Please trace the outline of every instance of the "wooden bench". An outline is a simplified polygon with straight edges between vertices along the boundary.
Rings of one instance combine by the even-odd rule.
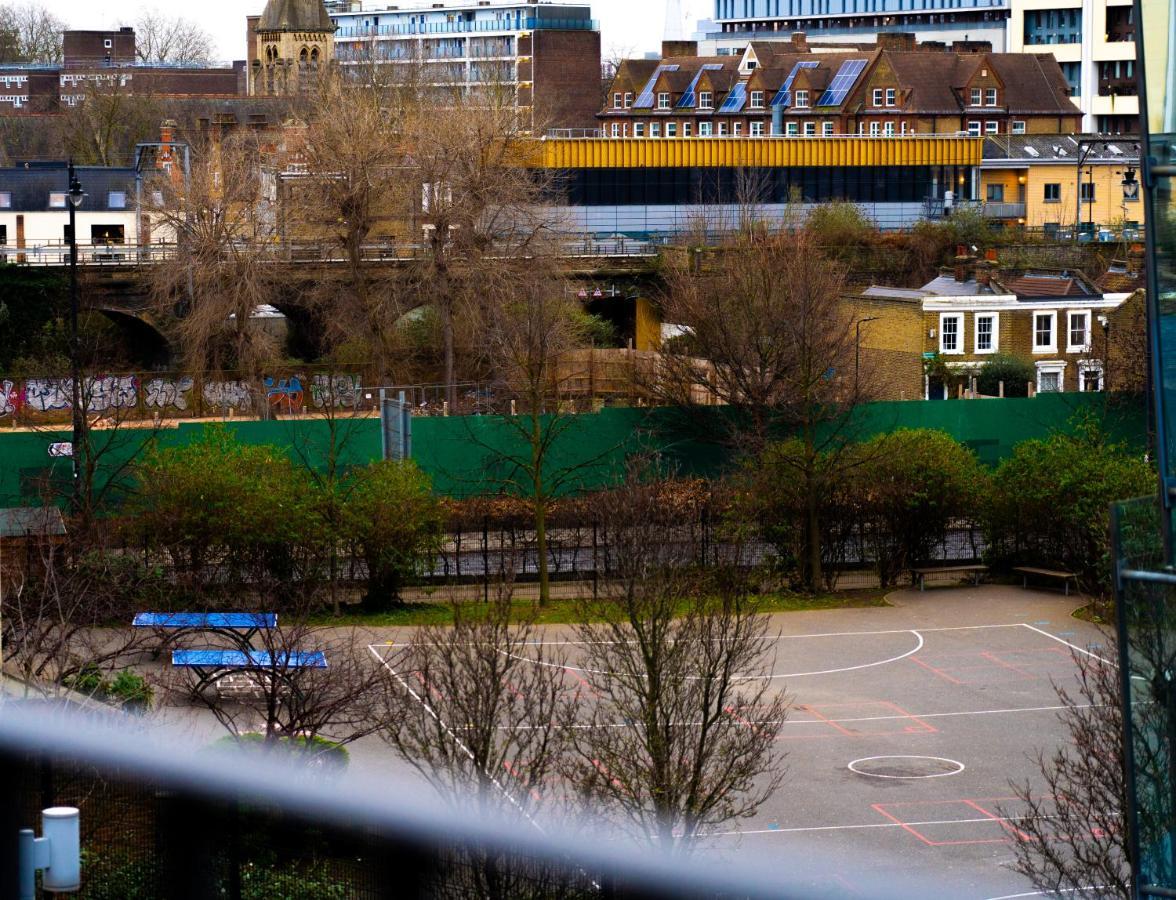
[[[1059,580],[1063,582],[1065,596],[1069,596],[1069,585],[1072,580],[1077,587],[1077,573],[1034,567],[1016,567],[1014,572],[1023,576],[1023,587],[1027,588],[1030,576]]]
[[[920,591],[925,591],[925,580],[928,575],[943,574],[954,574],[971,576],[974,584],[978,585],[981,579],[990,569],[985,565],[967,565],[918,568],[911,569],[911,574],[918,579]]]

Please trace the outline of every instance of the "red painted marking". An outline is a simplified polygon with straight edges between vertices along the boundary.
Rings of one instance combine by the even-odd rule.
[[[929,846],[936,846],[936,843],[930,840],[919,832],[885,810],[882,804],[872,804],[872,808],[877,812],[899,826],[925,844]]]
[[[568,667],[564,667],[564,670],[570,674],[586,688],[591,695],[597,698],[603,697],[593,685],[580,675],[580,673]]]
[[[511,777],[518,781],[522,780],[511,761],[505,760],[503,764],[506,771]],[[538,791],[534,787],[528,791],[534,801],[541,802],[542,798]]]
[[[1032,840],[1031,836],[1026,834],[1013,826],[1011,822],[1003,820],[998,816],[981,806],[976,801],[966,799],[961,801],[965,804],[997,822],[1000,826],[1023,842],[1028,842]]]
[[[943,671],[923,661],[915,656],[910,656],[911,661],[924,668],[930,671],[936,675],[956,685],[960,685],[964,683]]]
[[[829,720],[829,719],[818,712],[810,706],[806,705],[800,705],[797,708],[807,712],[815,717],[819,721],[829,725],[844,736],[855,736],[854,733]]]
[[[1017,673],[1027,678],[1036,678],[1037,676],[1022,669],[998,657],[994,653],[987,651],[980,652],[981,657],[1001,667]]]

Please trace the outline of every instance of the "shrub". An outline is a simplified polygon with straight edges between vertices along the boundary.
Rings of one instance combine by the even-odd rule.
[[[280,736],[267,742],[265,734],[250,732],[237,735],[228,735],[215,742],[211,749],[218,752],[232,751],[257,752],[281,752],[296,760],[328,773],[341,773],[349,766],[349,753],[343,745],[319,736],[303,737]]]
[[[864,247],[874,242],[878,235],[876,227],[859,206],[850,202],[836,201],[816,206],[809,214],[805,224],[806,229],[814,235],[821,246],[836,255],[839,251]]]
[[[977,517],[988,476],[973,453],[945,432],[931,430],[904,429],[869,440],[856,450],[862,463],[851,471],[851,489],[859,498],[864,543],[874,558],[883,587],[892,585],[903,571],[928,562],[955,522]]]
[[[999,396],[1001,382],[1004,383],[1004,397],[1028,397],[1028,384],[1036,381],[1036,370],[1032,362],[1010,354],[998,353],[989,358],[980,369],[978,376],[978,388],[981,394],[988,396]]]
[[[1109,509],[1112,503],[1155,492],[1155,475],[1149,463],[1122,445],[1108,442],[1096,425],[1089,421],[1080,424],[1075,434],[1060,434],[1019,444],[996,471],[985,515],[985,530],[991,564],[998,566],[1032,565],[1063,569],[1077,573],[1087,589],[1103,592],[1109,589]]]

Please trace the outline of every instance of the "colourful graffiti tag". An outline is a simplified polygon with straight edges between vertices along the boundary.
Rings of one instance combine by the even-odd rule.
[[[23,402],[22,392],[14,382],[6,380],[0,383],[0,417],[14,416],[19,413]]]
[[[267,376],[264,380],[267,398],[272,408],[289,412],[301,412],[304,401],[304,392],[301,379],[297,376],[278,380]]]
[[[143,385],[145,394],[144,403],[148,409],[161,409],[174,408],[178,410],[186,410],[188,406],[188,395],[194,387],[194,380],[190,377],[185,376],[173,381],[162,378],[151,379]]]

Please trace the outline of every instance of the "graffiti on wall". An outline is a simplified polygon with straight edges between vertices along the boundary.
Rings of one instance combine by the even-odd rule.
[[[170,408],[182,411],[188,409],[188,397],[194,386],[194,379],[186,376],[178,379],[153,378],[143,385],[145,406],[149,409],[156,410],[165,410]]]
[[[163,414],[224,415],[232,411],[247,415],[261,411],[261,398],[272,414],[302,414],[310,406],[320,411],[327,408],[356,409],[360,404],[362,382],[359,376],[330,374],[268,376],[258,380],[234,379],[200,381],[193,376],[174,375],[108,375],[86,378],[82,387],[82,407],[88,414],[109,415],[120,412],[147,418]],[[73,383],[70,378],[0,379],[0,419],[21,417],[33,420],[60,419],[72,408]]]

